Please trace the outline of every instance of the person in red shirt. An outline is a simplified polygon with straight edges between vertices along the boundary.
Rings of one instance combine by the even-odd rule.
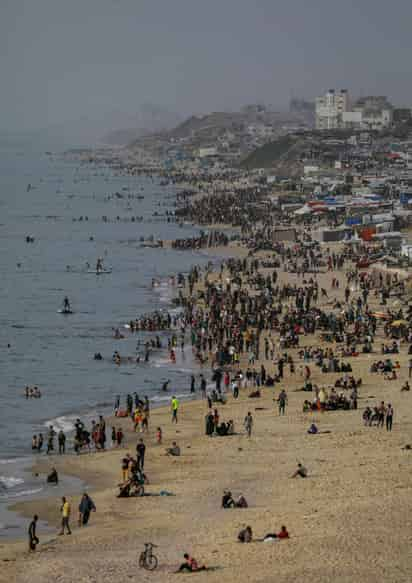
[[[263,540],[266,542],[274,541],[278,539],[285,539],[289,538],[289,534],[285,526],[282,526],[280,532],[278,533],[270,533],[265,536]]]
[[[286,526],[282,526],[281,529],[281,531],[277,534],[277,538],[283,539],[288,538],[289,538],[289,534],[286,528]]]

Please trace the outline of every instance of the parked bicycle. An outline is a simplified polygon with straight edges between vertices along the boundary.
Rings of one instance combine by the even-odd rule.
[[[139,566],[147,570],[152,571],[156,569],[158,565],[158,561],[157,557],[152,553],[153,549],[157,546],[152,543],[145,543],[145,549],[141,552],[139,560]]]

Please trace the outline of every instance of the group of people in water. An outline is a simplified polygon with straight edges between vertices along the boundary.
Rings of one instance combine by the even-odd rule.
[[[25,398],[27,399],[36,398],[40,398],[42,397],[42,393],[39,387],[38,386],[34,386],[30,387],[31,386],[26,386],[25,389]]]

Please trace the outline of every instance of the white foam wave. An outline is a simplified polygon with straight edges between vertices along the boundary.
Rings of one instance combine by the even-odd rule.
[[[0,459],[0,465],[7,464],[9,464],[23,462],[27,461],[30,458],[26,458],[23,457],[19,458],[12,458]]]
[[[174,393],[171,391],[167,392],[170,394],[166,395],[158,395],[151,398],[150,401],[153,402],[157,403],[162,402],[167,402],[171,400],[172,396],[174,396],[178,398],[178,399],[182,399],[188,396],[188,393],[184,393],[180,394],[178,393]]]
[[[1,495],[0,493],[0,499],[8,499],[17,498],[25,496],[30,496],[38,493],[42,491],[44,489],[40,487],[41,488],[37,488],[28,490],[24,490],[12,493],[9,493],[5,495]]]
[[[4,486],[7,490],[8,489],[12,488],[22,483],[24,483],[24,479],[11,476],[0,476],[0,488]]]
[[[75,428],[75,423],[78,416],[74,415],[70,415],[66,416],[61,416],[51,420],[45,422],[44,424],[47,428],[52,425],[54,429],[58,431],[62,430],[64,432],[72,432]]]

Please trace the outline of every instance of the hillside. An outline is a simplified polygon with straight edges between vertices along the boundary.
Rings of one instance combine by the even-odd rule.
[[[287,161],[292,156],[292,152],[295,148],[293,147],[300,141],[297,137],[288,135],[282,137],[275,141],[266,144],[254,151],[242,161],[241,166],[245,168],[270,168],[282,161]]]

